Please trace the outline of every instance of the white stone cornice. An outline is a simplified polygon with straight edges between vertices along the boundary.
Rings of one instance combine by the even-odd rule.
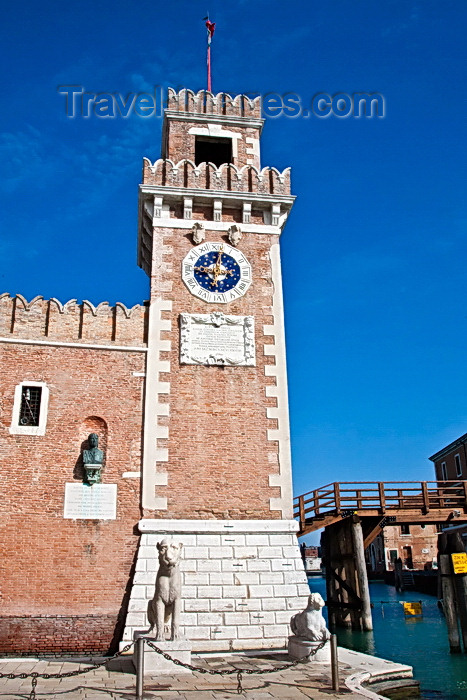
[[[227,534],[231,532],[239,533],[243,532],[247,533],[251,532],[256,533],[260,532],[279,533],[296,533],[299,528],[298,522],[294,520],[221,520],[157,519],[145,518],[139,521],[138,526],[141,533],[156,532],[160,533],[163,532],[183,532],[187,533],[194,532],[218,533]]]
[[[245,201],[269,208],[274,204],[281,204],[286,210],[290,210],[293,205],[296,198],[294,195],[274,194],[268,194],[255,192],[241,191],[236,192],[228,190],[219,190],[198,188],[173,187],[165,185],[156,185],[140,184],[140,194],[149,194],[153,196],[157,194],[165,198],[171,198],[180,201],[185,197],[190,197],[198,201],[220,199],[241,205]]]
[[[20,344],[46,346],[67,347],[103,350],[137,352],[147,352],[149,348],[140,346],[101,345],[99,344],[81,343],[77,343],[49,340],[34,340],[11,337],[0,337],[0,343]]]
[[[242,232],[245,233],[279,235],[287,217],[285,214],[283,220],[280,226],[275,226],[264,224],[254,224],[246,225],[242,224]],[[190,230],[193,228],[193,220],[190,221],[181,219],[169,218],[159,219],[155,225],[159,228],[179,229]],[[231,222],[203,221],[206,229],[214,231],[227,233],[232,224]]]
[[[245,128],[256,128],[261,133],[265,121],[263,118],[245,117],[233,115],[223,115],[212,113],[201,114],[199,113],[181,112],[174,110],[166,109],[164,112],[167,121],[178,121],[195,122],[205,124],[210,123],[214,123]]]

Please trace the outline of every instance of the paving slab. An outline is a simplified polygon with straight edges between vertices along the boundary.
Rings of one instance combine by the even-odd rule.
[[[218,655],[193,655],[192,664],[198,667],[217,671],[238,669],[257,671],[278,667],[274,672],[266,674],[244,673],[242,677],[243,694],[237,695],[237,673],[228,676],[194,673],[182,676],[145,676],[145,700],[230,700],[241,697],[251,700],[268,700],[275,698],[286,700],[303,700],[308,697],[317,700],[330,700],[344,696],[348,698],[382,697],[361,688],[361,682],[371,676],[380,679],[395,677],[411,677],[411,667],[349,650],[339,648],[340,694],[332,691],[330,666],[324,663],[310,662],[291,666],[285,651],[266,654],[243,653]],[[73,677],[63,677],[56,679],[38,679],[36,690],[36,700],[134,700],[136,677],[130,656],[107,660],[105,666],[90,670],[85,674]],[[61,673],[87,668],[90,659],[54,658],[48,659],[0,659],[0,673]],[[28,700],[31,689],[31,679],[4,679],[0,680],[0,700]],[[105,660],[94,658],[95,664]],[[350,687],[345,685],[350,680]]]

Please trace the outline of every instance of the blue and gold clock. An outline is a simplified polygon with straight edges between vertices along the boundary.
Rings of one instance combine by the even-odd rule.
[[[245,295],[252,281],[251,266],[247,259],[239,250],[224,243],[214,243],[206,242],[195,247],[187,254],[182,263],[182,278],[189,291],[194,295],[203,300],[210,303],[227,303]]]

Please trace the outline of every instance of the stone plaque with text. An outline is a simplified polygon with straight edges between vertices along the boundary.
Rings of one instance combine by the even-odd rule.
[[[210,314],[195,314],[181,313],[180,318],[180,363],[187,364],[223,365],[242,366],[255,366],[254,318],[250,316],[237,316],[225,315],[220,312],[214,312]]]
[[[97,519],[101,520],[112,519],[116,519],[117,491],[117,484],[96,484],[90,485],[79,483],[65,483],[64,519]]]

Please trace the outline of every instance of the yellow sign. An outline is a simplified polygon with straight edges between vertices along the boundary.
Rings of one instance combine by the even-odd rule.
[[[455,553],[451,554],[453,565],[455,575],[456,574],[462,574],[467,573],[467,553],[463,552],[464,553]]]
[[[422,615],[422,605],[421,601],[419,602],[403,602],[404,613],[406,616],[411,615]]]

